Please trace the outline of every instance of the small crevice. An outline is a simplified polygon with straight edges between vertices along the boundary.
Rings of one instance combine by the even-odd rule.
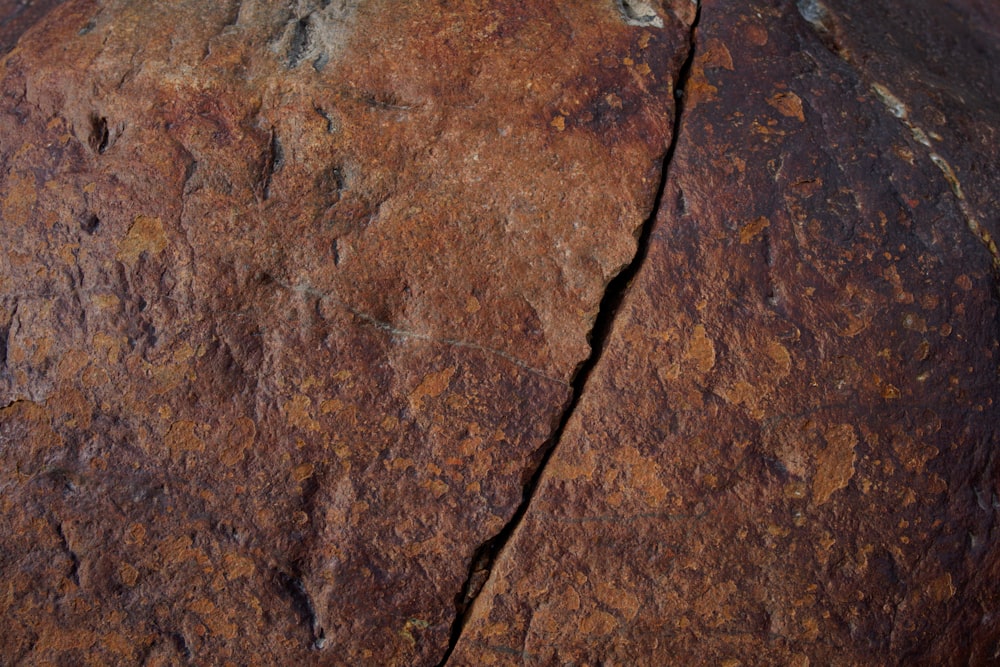
[[[69,557],[71,562],[70,570],[68,576],[78,588],[80,584],[79,577],[79,571],[80,561],[76,552],[72,549],[66,536],[63,527],[61,523],[56,525],[57,533],[63,548]]]
[[[223,29],[239,25],[240,18],[243,8],[243,0],[235,0],[232,5],[229,16],[223,25]]]
[[[197,171],[199,165],[198,161],[192,158],[186,164],[181,188],[181,192],[186,195],[189,191],[188,188],[191,180]]]
[[[310,47],[310,21],[311,15],[308,15],[295,22],[293,27],[287,55],[286,67],[289,69],[296,69],[306,56]]]
[[[82,231],[89,235],[93,235],[98,229],[100,225],[100,219],[94,212],[88,212],[79,219],[79,224]]]
[[[271,186],[273,177],[276,172],[280,170],[284,162],[284,155],[282,145],[275,130],[272,126],[269,132],[267,145],[262,163],[261,172],[257,187],[257,195],[260,200],[267,201],[271,196]]]
[[[189,661],[193,658],[193,653],[189,644],[184,634],[178,631],[169,632],[169,638],[177,651],[184,659]]]
[[[325,120],[327,133],[335,135],[338,129],[338,124],[332,115],[321,106],[314,104],[313,109],[319,116]]]
[[[326,644],[325,632],[320,623],[311,597],[305,586],[297,567],[290,574],[279,570],[276,577],[282,589],[291,600],[293,609],[299,617],[301,622],[308,627],[312,638],[312,648],[319,650],[323,649]]]
[[[390,92],[369,91],[361,94],[358,98],[362,103],[374,109],[383,110],[410,110],[413,105],[405,103],[397,97],[394,93]]]
[[[100,154],[104,154],[110,145],[111,137],[107,119],[104,117],[95,116],[91,118],[91,133],[89,142],[93,150]]]
[[[8,368],[8,358],[10,338],[15,322],[19,305],[19,301],[15,298],[13,301],[13,305],[6,324],[0,328],[0,369],[5,370]]]
[[[443,667],[447,664],[461,637],[479,596],[490,577],[496,560],[523,519],[531,503],[543,473],[559,444],[566,427],[576,409],[591,374],[601,358],[617,314],[630,285],[645,261],[653,228],[662,204],[680,131],[685,103],[684,96],[696,50],[695,31],[699,23],[701,7],[699,2],[689,32],[689,48],[687,57],[679,71],[675,91],[676,103],[671,140],[663,158],[658,189],[651,212],[641,228],[636,252],[631,262],[607,284],[590,337],[591,353],[578,370],[572,382],[572,396],[549,440],[544,445],[539,459],[522,491],[522,500],[511,518],[499,533],[482,544],[474,553],[468,575],[456,600],[456,616],[451,629],[449,645],[437,667]]]

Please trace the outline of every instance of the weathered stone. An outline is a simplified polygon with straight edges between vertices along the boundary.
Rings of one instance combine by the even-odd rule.
[[[450,664],[704,664],[708,665],[993,664],[1000,649],[997,446],[1000,402],[996,249],[998,108],[996,19],[975,27],[975,2],[962,12],[946,3],[703,2],[677,143],[647,257],[623,303],[606,346],[524,516],[475,605]]]
[[[22,34],[39,20],[51,9],[64,0],[0,0],[0,54],[4,54],[11,49]]]
[[[1000,656],[998,500],[1000,279],[997,129],[1000,125],[1000,12],[979,0],[927,3],[798,0],[701,3],[692,61],[687,60],[697,4],[689,1],[309,0],[0,2],[0,269],[0,655],[13,664],[340,664],[395,665],[472,664],[990,664]],[[673,137],[675,84],[682,100],[678,137]],[[601,306],[592,353],[587,337]]]
[[[651,211],[672,126],[673,87],[688,46],[688,2],[639,24],[611,0],[568,5],[539,1],[170,2],[71,0],[55,9],[0,61],[0,335],[0,446],[3,452],[0,653],[16,664],[434,664],[443,656],[473,552],[507,522],[569,396],[573,372],[589,353],[587,338],[607,283],[634,255],[638,230]]]

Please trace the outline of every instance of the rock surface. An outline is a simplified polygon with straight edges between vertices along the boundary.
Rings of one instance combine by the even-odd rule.
[[[636,234],[652,208],[672,124],[673,88],[689,40],[684,14],[658,13],[662,27],[630,25],[613,3],[594,2],[569,10],[546,2],[304,2],[180,2],[71,0],[29,31],[2,62],[2,218],[0,437],[3,449],[3,654],[16,661],[77,663],[244,663],[434,664],[444,653],[473,551],[502,528],[522,499],[522,487],[569,397],[574,370],[590,353],[586,338],[608,281],[636,252]]]
[[[875,18],[866,3],[705,3],[702,7],[676,148],[646,259],[621,309],[603,354],[525,514],[470,616],[451,664],[982,665],[996,661],[1000,626],[996,605],[1000,556],[997,549],[998,314],[996,260],[996,168],[997,88],[974,79],[936,79],[929,64],[943,57],[896,7]],[[970,70],[993,78],[969,52],[998,43],[974,42],[976,31],[952,22]],[[895,40],[877,42],[871,35],[887,29]],[[932,125],[938,109],[950,119]]]
[[[12,48],[22,34],[39,20],[54,7],[64,0],[0,0],[0,54],[5,54]]]
[[[717,2],[596,0],[204,2],[67,0],[37,23],[40,12],[2,24],[0,74],[0,540],[0,652],[14,663],[117,664],[574,664],[988,664],[1000,650],[998,500],[998,228],[999,14],[989,3]]]

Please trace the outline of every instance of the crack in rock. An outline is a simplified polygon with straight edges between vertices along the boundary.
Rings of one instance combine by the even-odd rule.
[[[572,382],[573,394],[552,435],[544,447],[539,461],[522,491],[522,501],[501,531],[478,547],[471,561],[469,573],[456,600],[456,616],[453,624],[449,645],[438,667],[443,667],[447,664],[459,641],[481,591],[490,578],[495,561],[519,526],[529,507],[544,471],[558,446],[567,425],[575,411],[585,390],[590,374],[600,360],[620,306],[632,282],[645,260],[653,227],[661,207],[672,160],[677,144],[684,108],[684,96],[696,50],[695,32],[700,18],[700,3],[695,3],[695,14],[688,31],[688,53],[678,73],[675,95],[676,102],[671,139],[662,161],[659,184],[652,209],[641,230],[636,251],[630,263],[607,284],[590,336],[591,355],[581,364]],[[634,11],[648,2],[618,2],[623,11]]]

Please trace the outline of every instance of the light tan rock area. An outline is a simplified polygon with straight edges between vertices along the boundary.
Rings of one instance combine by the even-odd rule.
[[[1000,10],[976,0],[946,2],[605,0],[359,0],[235,1],[69,0],[45,3],[0,2],[0,536],[0,663],[16,665],[989,665],[1000,659],[1000,545],[997,534],[1000,407],[1000,165]]]

